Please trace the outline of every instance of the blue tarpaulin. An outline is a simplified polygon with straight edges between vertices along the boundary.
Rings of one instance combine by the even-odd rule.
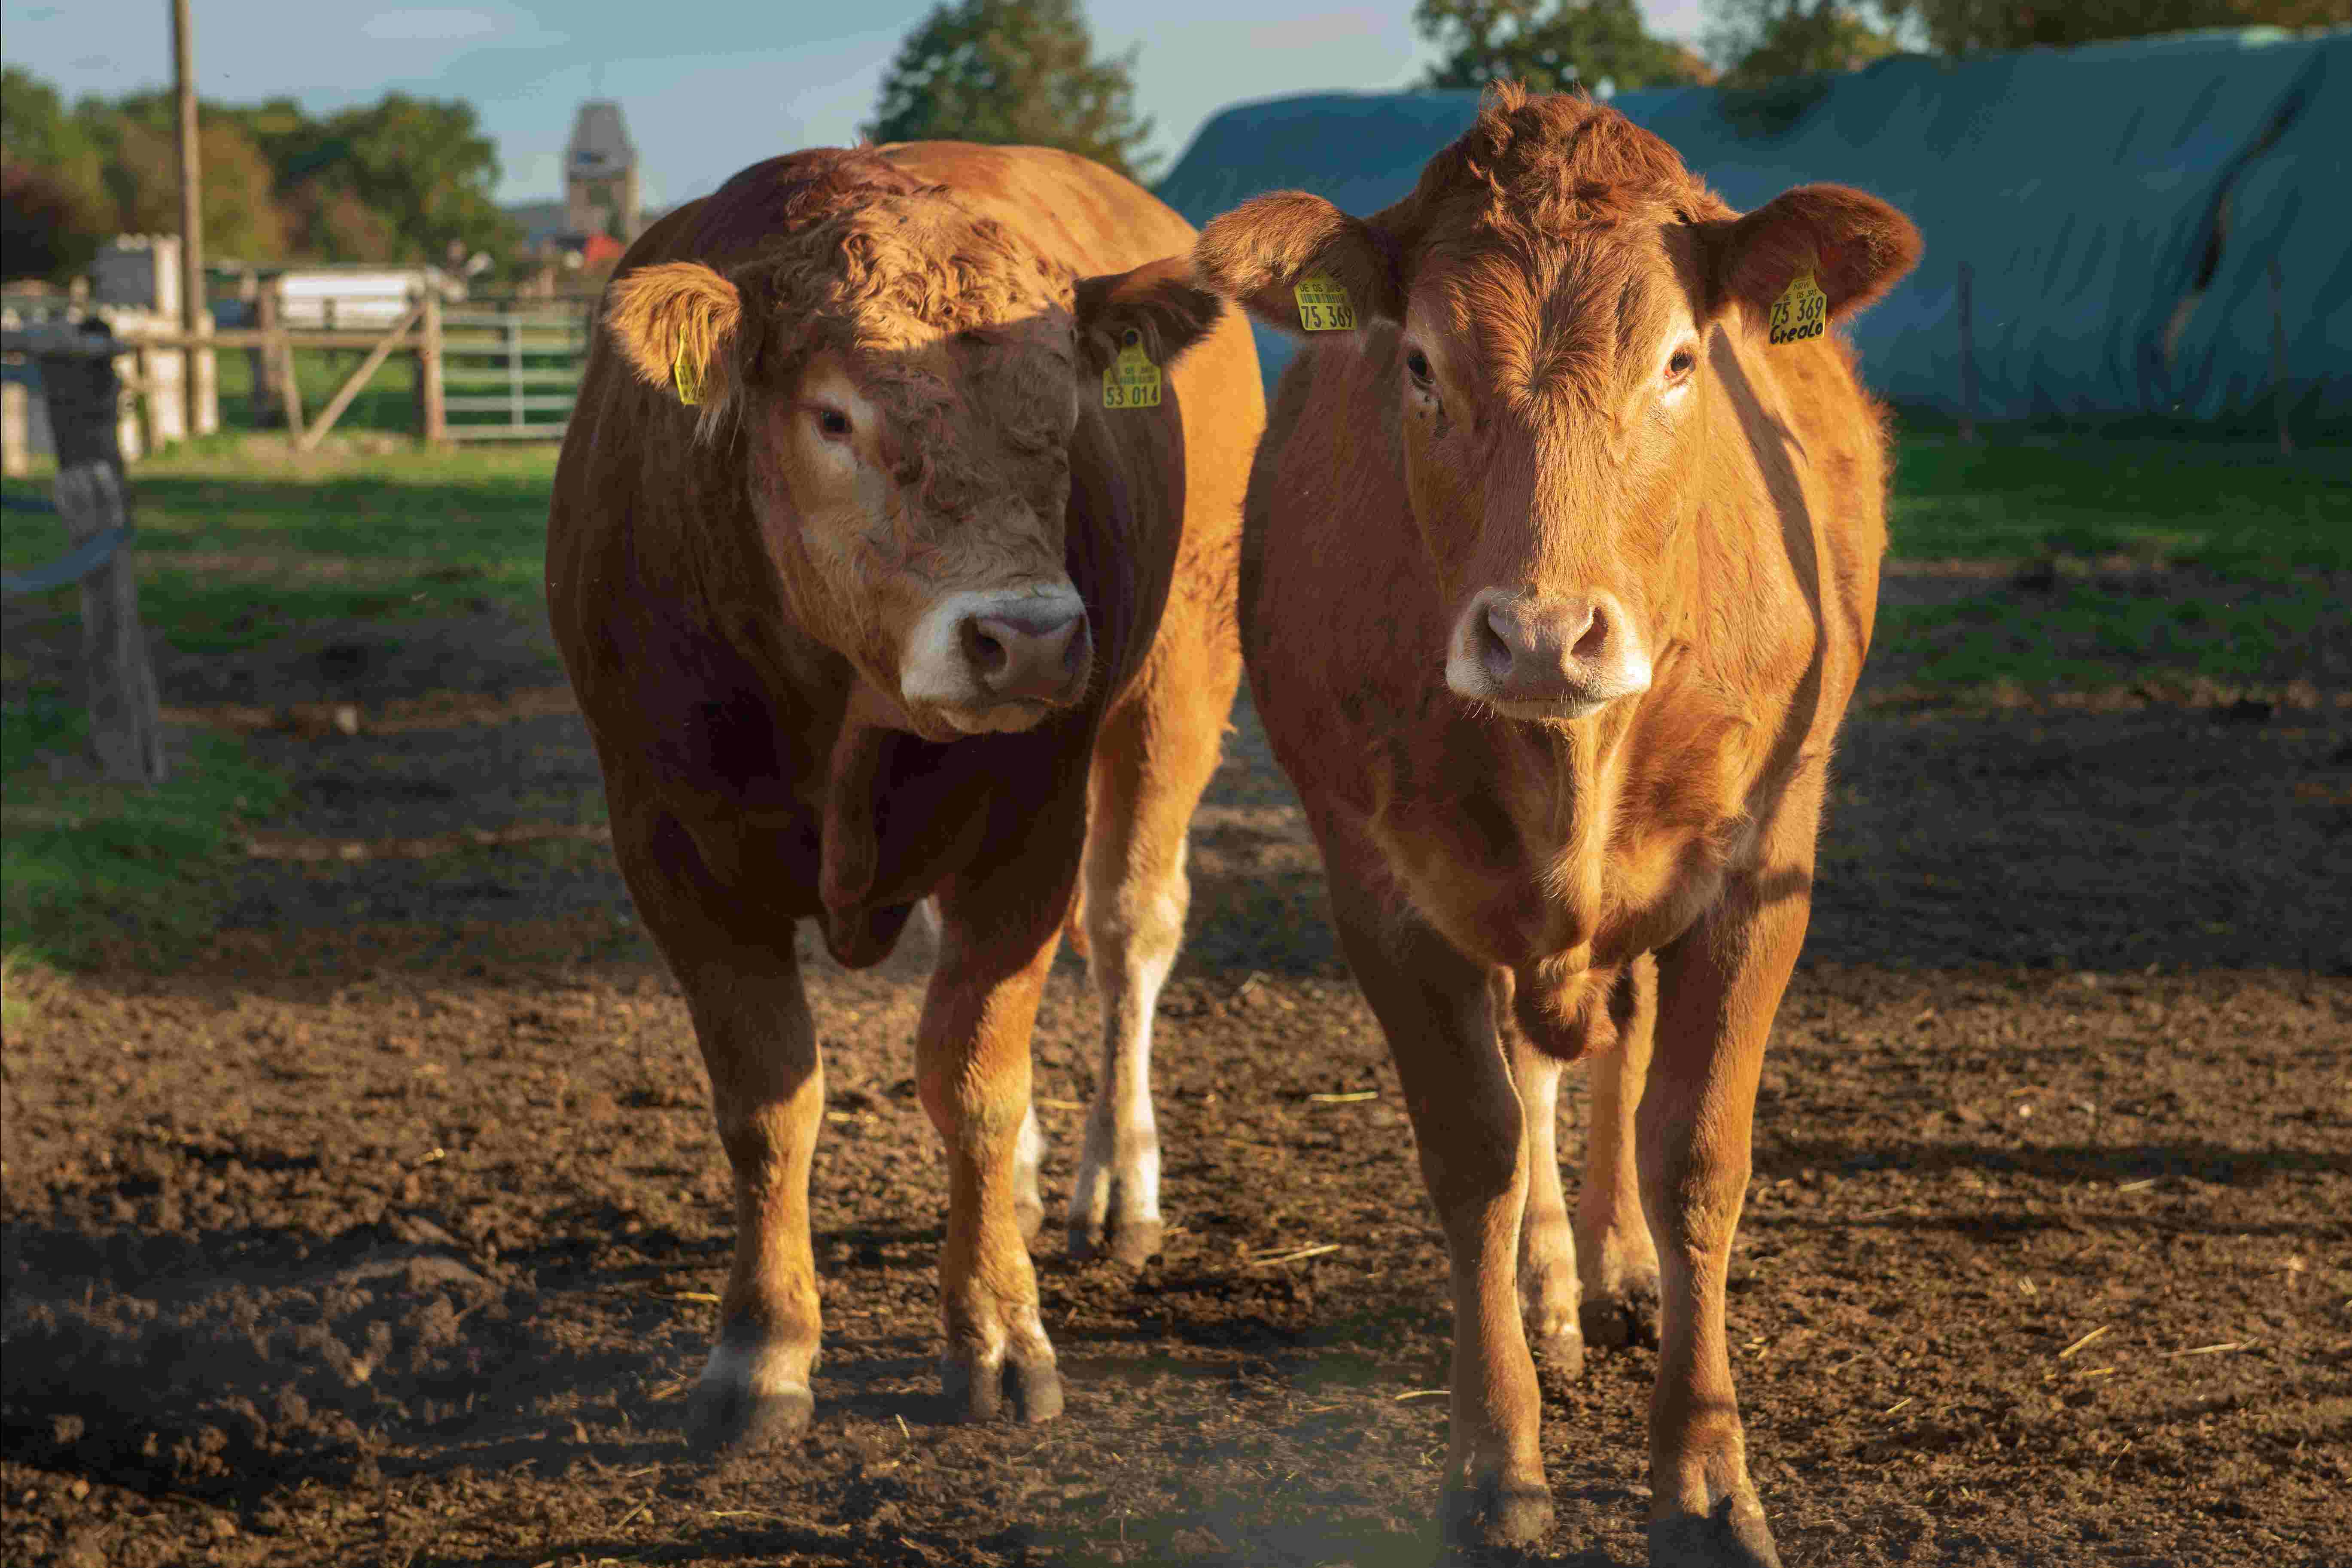
[[[1825,180],[1862,187],[1905,209],[1923,229],[1927,254],[1913,276],[1850,326],[1869,384],[1892,401],[1957,410],[1960,401],[1958,267],[1969,262],[1980,417],[2176,414],[2201,419],[2268,409],[2273,388],[2272,262],[2277,262],[2291,406],[2299,417],[2352,416],[2352,28],[2298,34],[2265,27],[1941,60],[1899,56],[1856,73],[1808,78],[1744,93],[1698,87],[1621,92],[1612,105],[1664,139],[1735,207],[1748,211],[1795,184]],[[1158,193],[1195,225],[1269,189],[1305,188],[1363,216],[1404,195],[1428,158],[1471,123],[1478,99],[1466,91],[1307,95],[1236,106],[1209,121]],[[1269,384],[1292,347],[1260,331]]]

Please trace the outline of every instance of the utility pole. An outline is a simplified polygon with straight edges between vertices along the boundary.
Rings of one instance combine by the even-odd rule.
[[[183,378],[185,435],[193,439],[199,428],[199,367],[202,352],[193,341],[206,312],[204,284],[199,124],[194,67],[189,0],[171,0],[176,96],[181,215],[180,282],[183,331],[191,340],[184,350]]]

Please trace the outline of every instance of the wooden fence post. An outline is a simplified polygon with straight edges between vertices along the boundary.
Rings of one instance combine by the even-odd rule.
[[[257,427],[283,419],[283,394],[278,381],[281,368],[273,336],[278,330],[278,292],[274,279],[256,289],[254,328],[264,334],[267,345],[247,350],[251,395],[250,416]]]
[[[444,444],[447,437],[443,353],[442,303],[437,294],[427,287],[418,324],[418,344],[416,352],[416,393],[421,441],[429,447]]]
[[[1973,352],[1972,304],[1972,270],[1969,263],[1963,258],[1958,264],[1957,301],[1958,321],[1962,411],[1959,435],[1962,442],[1974,442],[1976,438],[1977,387]]]
[[[299,441],[304,433],[303,407],[291,342],[281,314],[274,323],[274,342],[268,352],[278,366],[278,377],[282,416],[289,438]]]
[[[2294,449],[2289,426],[2290,394],[2288,377],[2288,353],[2283,310],[2283,281],[2279,261],[2274,254],[2268,263],[2269,296],[2273,319],[2272,365],[2274,409],[2278,428],[2279,449],[2282,455],[2291,455]]]
[[[157,689],[139,616],[131,551],[124,542],[81,580],[84,665],[91,750],[106,778],[146,784],[160,783],[166,775]],[[119,389],[110,335],[89,334],[89,347],[79,353],[40,355],[40,367],[58,462],[54,496],[72,543],[80,546],[113,531],[130,531],[131,516],[119,438]]]

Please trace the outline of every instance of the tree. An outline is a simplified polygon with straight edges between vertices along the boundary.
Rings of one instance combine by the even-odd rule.
[[[87,268],[102,241],[105,226],[89,198],[61,177],[58,170],[20,161],[10,154],[0,154],[0,279],[61,281]]]
[[[2189,29],[2265,25],[2303,28],[2347,21],[2346,0],[1904,0],[1903,9],[1921,24],[1937,51],[1947,54],[2121,39]]]
[[[1412,14],[1415,29],[1444,54],[1423,80],[1431,88],[1467,89],[1507,79],[1536,91],[1558,91],[1607,81],[1620,89],[1680,84],[1706,79],[1705,66],[1688,52],[1647,34],[1633,0],[1419,0]]]
[[[471,104],[424,100],[392,92],[374,105],[340,111],[319,127],[310,166],[330,190],[341,185],[390,225],[395,248],[373,259],[443,260],[453,242],[467,251],[505,252],[520,240],[516,225],[492,199],[499,171],[494,142],[482,132]],[[299,177],[311,170],[289,166],[281,172]]]
[[[939,5],[905,38],[886,76],[875,117],[860,132],[876,142],[940,139],[1055,147],[1092,159],[1132,178],[1140,178],[1146,163],[1140,150],[1151,133],[1151,121],[1136,113],[1132,76],[1138,54],[1097,60],[1091,35],[1073,0],[953,0]]]
[[[215,258],[263,263],[281,259],[286,252],[284,225],[275,202],[274,177],[267,159],[234,119],[211,110],[200,110],[198,140],[202,171],[201,196],[205,250]],[[104,133],[108,143],[104,182],[112,199],[114,225],[121,233],[177,234],[180,225],[179,170],[173,107],[167,94],[126,100]]]
[[[1727,86],[1745,89],[1806,73],[1854,70],[1897,51],[1899,47],[1894,36],[1908,0],[1894,0],[1887,7],[1852,0],[1709,0],[1717,28],[1709,42],[1727,67],[1722,81]]]

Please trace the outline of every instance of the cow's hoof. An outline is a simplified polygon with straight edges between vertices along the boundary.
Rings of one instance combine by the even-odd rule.
[[[1087,1221],[1074,1222],[1070,1226],[1067,1250],[1073,1260],[1088,1261],[1106,1258],[1123,1267],[1139,1270],[1161,1250],[1166,1227],[1159,1218],[1134,1218],[1107,1221],[1099,1225]]]
[[[1579,1326],[1566,1325],[1546,1333],[1531,1336],[1539,1384],[1549,1390],[1563,1389],[1580,1380],[1584,1368],[1585,1339]]]
[[[976,1423],[989,1422],[1009,1414],[1017,1423],[1038,1424],[1060,1415],[1064,1401],[1057,1370],[1050,1359],[1022,1361],[1008,1357],[992,1362],[950,1355],[942,1360],[942,1385],[948,1407],[955,1417]]]
[[[1582,1337],[1589,1344],[1614,1349],[1637,1343],[1655,1347],[1659,1339],[1659,1311],[1658,1287],[1654,1275],[1628,1279],[1612,1291],[1586,1291],[1579,1309]]]
[[[1651,1521],[1648,1534],[1650,1568],[1780,1568],[1780,1561],[1758,1498],[1744,1489],[1722,1500],[1709,1515],[1685,1515]]]
[[[1447,1487],[1442,1506],[1443,1539],[1449,1548],[1525,1548],[1534,1545],[1549,1531],[1553,1519],[1553,1506],[1547,1487],[1507,1482],[1497,1474],[1469,1487]]]
[[[715,1383],[707,1378],[692,1395],[686,1413],[685,1432],[690,1447],[707,1455],[750,1450],[799,1436],[809,1427],[814,1413],[814,1397],[806,1387],[794,1385],[757,1392],[742,1381],[731,1379]]]

